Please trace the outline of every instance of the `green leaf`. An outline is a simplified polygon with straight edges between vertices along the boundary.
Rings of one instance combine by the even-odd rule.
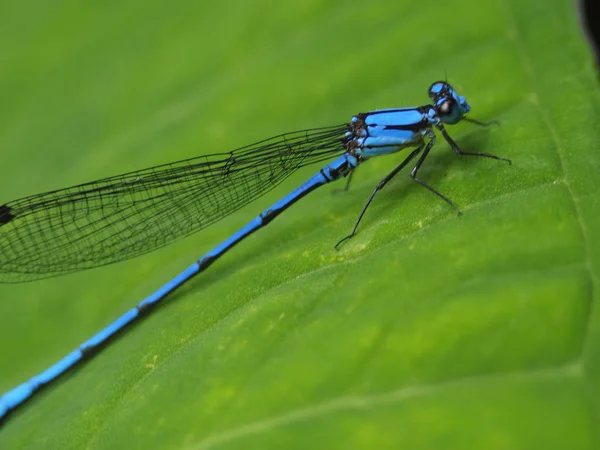
[[[103,352],[46,389],[12,415],[0,431],[0,448],[223,448],[592,449],[599,445],[600,365],[599,277],[600,267],[600,95],[596,73],[571,1],[500,0],[488,2],[430,0],[426,2],[269,2],[152,2],[129,0],[118,2],[8,2],[0,6],[0,99],[0,202],[168,161],[234,148],[282,132],[343,122],[359,111],[424,104],[429,83],[446,77],[472,104],[472,118],[501,120],[501,127],[481,128],[464,122],[448,131],[465,150],[490,152],[514,160],[512,167],[498,161],[456,157],[441,138],[419,174],[451,199],[465,212],[461,218],[405,174],[396,178],[377,197],[355,237],[337,253],[332,245],[349,231],[372,188],[404,155],[375,159],[361,166],[349,192],[341,192],[342,182],[311,194],[175,294],[153,314],[112,342]],[[318,169],[312,166],[253,204],[202,233],[138,259],[105,268],[29,284],[0,285],[0,393],[46,368],[136,303]]]

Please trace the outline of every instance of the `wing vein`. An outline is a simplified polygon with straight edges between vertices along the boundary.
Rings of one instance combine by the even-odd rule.
[[[114,176],[75,186],[26,197],[0,206],[0,282],[20,282],[49,277],[122,261],[154,250],[198,231],[218,221],[274,188],[300,167],[329,159],[345,150],[342,143],[347,125],[285,133],[226,153],[207,155]]]

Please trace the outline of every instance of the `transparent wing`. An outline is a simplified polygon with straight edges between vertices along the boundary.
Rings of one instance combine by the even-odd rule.
[[[0,282],[20,282],[59,275],[125,260],[156,249],[206,227],[230,214],[275,187],[300,167],[328,159],[345,151],[342,142],[347,125],[338,126],[287,133],[226,153],[203,156],[111,177],[80,185],[27,197],[0,206]]]

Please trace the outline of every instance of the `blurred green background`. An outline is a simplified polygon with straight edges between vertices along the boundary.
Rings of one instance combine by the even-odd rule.
[[[404,155],[385,157],[362,165],[349,193],[338,192],[344,183],[320,189],[234,250],[87,364],[70,373],[14,414],[0,431],[0,448],[238,448],[600,449],[600,331],[598,315],[600,252],[600,95],[590,53],[578,25],[573,2],[565,0],[428,1],[162,2],[120,1],[0,2],[0,203],[23,196],[178,159],[232,149],[284,131],[342,123],[361,110],[424,104],[429,83],[446,77],[471,102],[473,118],[501,120],[502,125],[487,130],[463,123],[448,131],[464,149],[494,153],[514,160],[513,167],[489,160],[458,159],[441,140],[421,171],[422,177],[455,201],[465,214],[458,219],[447,206],[404,176],[397,177],[375,200],[356,237],[337,253],[332,245],[350,230],[371,189]],[[255,203],[205,231],[152,254],[117,265],[30,284],[0,286],[0,393],[7,390],[55,362],[318,169],[309,167]]]

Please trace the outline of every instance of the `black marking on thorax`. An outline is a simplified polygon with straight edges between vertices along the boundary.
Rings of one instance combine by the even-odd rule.
[[[429,109],[429,106],[423,106],[414,108],[412,108],[422,114],[422,119],[418,122],[410,124],[398,125],[386,125],[384,129],[395,130],[406,130],[414,132],[418,132],[431,127],[431,125],[426,114]]]
[[[367,125],[365,121],[368,115],[371,119],[376,119],[377,114],[385,114],[396,111],[415,110],[422,114],[422,119],[418,122],[407,124],[388,124],[384,126],[386,130],[403,130],[415,132],[419,132],[431,127],[431,125],[427,117],[427,113],[431,107],[430,104],[413,108],[404,108],[396,110],[387,110],[375,111],[368,113],[362,113],[355,116],[360,119],[353,123],[353,131],[360,129],[365,130],[367,136],[369,135],[368,130],[369,127],[383,126],[376,123],[376,121]]]

